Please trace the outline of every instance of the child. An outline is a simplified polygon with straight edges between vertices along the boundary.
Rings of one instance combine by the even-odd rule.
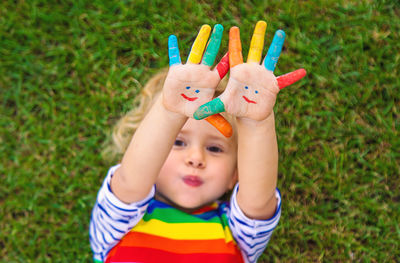
[[[274,123],[273,107],[279,88],[271,70],[259,65],[266,26],[265,22],[259,22],[256,27],[249,53],[249,63],[242,64],[239,32],[238,28],[232,28],[230,33],[229,58],[231,69],[230,79],[225,92],[217,99],[226,111],[236,116],[237,124],[232,117],[235,134],[229,138],[225,137],[207,121],[190,119],[200,106],[211,100],[221,79],[226,73],[223,63],[210,70],[219,48],[223,28],[216,24],[206,50],[203,54],[211,29],[206,25],[202,27],[189,55],[187,64],[181,65],[176,38],[172,35],[169,40],[170,67],[167,75],[161,73],[152,78],[144,88],[140,105],[123,117],[115,139],[125,152],[121,164],[110,168],[98,195],[90,223],[90,240],[96,262],[256,262],[266,246],[280,218],[281,208],[280,194],[276,188],[277,178],[278,154]],[[214,107],[202,106],[195,116],[203,118],[215,111]],[[233,190],[230,203],[217,201],[229,190]],[[140,121],[142,115],[146,116]]]

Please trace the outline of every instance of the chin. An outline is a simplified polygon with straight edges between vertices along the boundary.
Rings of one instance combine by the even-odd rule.
[[[156,200],[158,200],[168,204],[182,211],[189,213],[195,211],[200,208],[207,204],[205,204],[195,200],[187,200],[189,199],[184,197],[173,200],[160,193],[156,193]]]
[[[184,201],[186,202],[180,202],[177,204],[176,205],[179,209],[184,211],[185,210],[196,210],[206,205],[198,202],[187,202],[187,200]]]

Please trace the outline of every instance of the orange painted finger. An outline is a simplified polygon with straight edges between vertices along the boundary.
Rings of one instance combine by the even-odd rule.
[[[267,23],[264,21],[258,21],[254,30],[253,36],[252,37],[249,51],[248,55],[247,62],[253,62],[260,63],[262,55],[262,53],[264,45],[265,32],[267,27]]]
[[[230,29],[229,36],[229,60],[230,68],[232,68],[237,65],[243,63],[242,51],[240,37],[240,32],[238,27],[233,27]]]
[[[232,126],[231,125],[223,116],[219,114],[215,114],[215,115],[210,116],[205,119],[206,120],[211,124],[226,137],[228,138],[232,136],[233,132]]]

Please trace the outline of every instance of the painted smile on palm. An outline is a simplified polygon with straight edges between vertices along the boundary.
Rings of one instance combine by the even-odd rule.
[[[198,99],[198,97],[190,97],[186,95],[183,93],[179,94],[185,99],[189,101],[194,101]],[[192,87],[188,86],[187,85],[186,90],[190,90],[191,88]],[[195,93],[198,93],[201,92],[197,89],[196,91],[195,89]]]
[[[250,99],[244,95],[242,96],[244,100],[248,103],[258,104],[257,103],[256,101]],[[243,87],[247,90],[250,88],[247,86]],[[258,91],[257,90],[253,91],[256,93],[254,94],[258,94]]]

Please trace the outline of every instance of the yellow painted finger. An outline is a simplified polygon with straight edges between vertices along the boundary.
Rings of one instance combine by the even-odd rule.
[[[203,25],[200,30],[193,44],[188,58],[188,62],[196,64],[200,63],[201,60],[209,37],[210,36],[211,28],[209,25]]]
[[[247,62],[255,62],[260,63],[262,55],[262,53],[264,45],[265,32],[267,27],[267,23],[264,21],[258,21],[254,30],[253,36],[252,37],[249,51],[248,55]]]
[[[230,68],[232,68],[237,65],[243,63],[242,51],[241,44],[240,35],[240,31],[238,27],[233,27],[230,29],[229,36],[229,60]]]

